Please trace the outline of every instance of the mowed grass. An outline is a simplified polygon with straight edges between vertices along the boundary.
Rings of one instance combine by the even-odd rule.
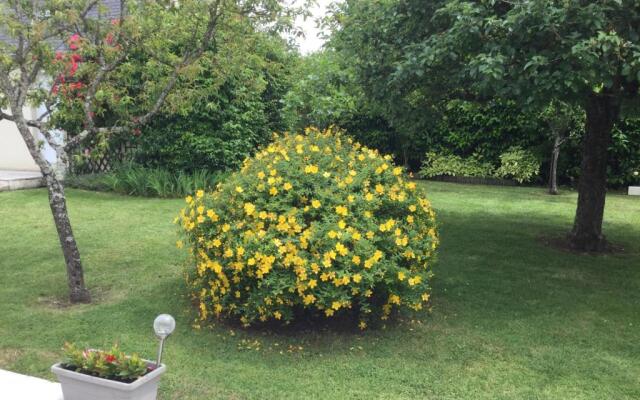
[[[65,304],[66,284],[64,266],[48,207],[45,190],[0,193],[0,367],[54,380],[48,369],[60,356],[59,349],[65,339],[102,347],[118,341],[124,349],[154,358],[156,347],[150,324],[157,313],[168,312],[176,316],[179,328],[168,342],[164,359],[170,368],[161,383],[161,399],[640,399],[640,198],[608,195],[604,228],[610,240],[625,249],[620,253],[597,256],[574,254],[543,245],[540,236],[562,236],[571,226],[577,195],[568,192],[552,198],[541,189],[473,186],[429,182],[424,184],[438,213],[442,241],[434,285],[432,314],[387,325],[384,329],[355,332],[333,330],[286,332],[244,331],[222,325],[195,329],[182,278],[183,253],[173,247],[177,237],[172,221],[183,202],[176,200],[145,199],[73,190],[68,191],[69,208],[86,269],[86,278],[96,303],[70,307]]]

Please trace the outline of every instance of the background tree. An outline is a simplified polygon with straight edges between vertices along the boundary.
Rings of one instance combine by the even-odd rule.
[[[584,128],[584,114],[582,110],[563,102],[555,101],[551,101],[541,114],[541,119],[547,123],[552,144],[552,149],[549,164],[548,189],[549,193],[554,195],[559,194],[557,178],[558,164],[561,147],[571,137],[576,137],[580,135]]]
[[[612,128],[631,100],[637,100],[640,63],[639,31],[640,23],[640,3],[636,0],[572,1],[535,0],[531,1],[492,1],[480,2],[449,0],[426,2],[418,0],[385,0],[355,1],[347,0],[334,16],[335,45],[352,54],[368,91],[389,104],[389,110],[399,110],[407,104],[421,111],[420,116],[428,115],[434,102],[444,98],[452,98],[480,100],[486,98],[514,99],[520,106],[539,110],[553,98],[584,108],[586,115],[586,130],[583,140],[578,204],[573,228],[570,235],[571,245],[578,250],[601,251],[607,246],[602,232],[607,170],[607,150],[611,141]],[[389,100],[382,99],[385,93],[389,93]]]
[[[9,0],[0,4],[0,25],[10,39],[0,43],[0,106],[8,108],[9,112],[0,114],[0,119],[7,119],[15,123],[32,157],[41,170],[48,190],[50,205],[66,264],[71,302],[89,302],[91,297],[85,285],[81,260],[68,215],[61,171],[48,161],[41,152],[42,143],[31,133],[31,127],[39,130],[47,144],[57,152],[59,165],[68,165],[68,150],[85,141],[102,142],[112,135],[127,132],[136,134],[163,110],[167,103],[179,104],[180,95],[171,97],[180,81],[194,75],[198,68],[197,62],[206,50],[216,51],[220,27],[230,22],[247,19],[266,29],[279,29],[291,22],[295,12],[274,0],[253,0],[239,1],[211,0],[204,3],[199,1],[180,1],[179,7],[168,1],[146,2],[120,2],[120,17],[112,20],[104,17],[108,11],[96,0],[80,0],[29,2]],[[23,110],[27,104],[45,106],[46,111],[34,119],[27,118]],[[143,69],[134,74],[131,58],[147,59]],[[58,128],[66,128],[66,141],[62,143],[56,133]],[[61,43],[66,44],[63,51],[53,51]],[[188,46],[172,46],[171,43],[182,43]]]

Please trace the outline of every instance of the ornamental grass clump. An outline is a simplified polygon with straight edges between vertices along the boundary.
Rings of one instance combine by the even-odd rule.
[[[323,131],[308,127],[304,134],[275,135],[275,141],[244,162],[240,171],[232,175],[211,194],[201,190],[186,198],[187,204],[176,220],[184,232],[193,267],[188,270],[188,283],[201,320],[224,317],[238,319],[246,326],[258,321],[280,320],[289,322],[302,313],[317,314],[328,318],[348,313],[359,315],[359,325],[363,330],[372,319],[387,319],[394,310],[406,309],[421,310],[429,301],[431,271],[438,242],[434,212],[421,189],[406,177],[402,168],[394,166],[390,156],[383,156],[330,129]]]

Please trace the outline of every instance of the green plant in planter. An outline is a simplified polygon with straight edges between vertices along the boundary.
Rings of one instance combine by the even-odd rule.
[[[88,349],[83,349],[72,343],[65,343],[63,348],[64,356],[63,367],[70,370],[107,379],[125,382],[132,382],[147,373],[149,369],[145,361],[136,354],[128,355],[119,350],[118,346],[113,346],[111,350],[107,351]]]
[[[239,319],[245,326],[258,321],[277,320],[290,321],[303,312],[330,318],[339,315],[357,314],[362,330],[374,318],[387,319],[393,310],[405,309],[420,310],[429,301],[431,272],[438,243],[434,212],[424,193],[405,176],[402,168],[394,166],[390,156],[383,156],[330,129],[323,131],[308,127],[305,134],[285,134],[247,160],[240,171],[232,175],[213,192],[197,191],[194,197],[186,197],[187,204],[176,220],[181,225],[194,266],[188,270],[188,284],[202,320],[224,317]]]

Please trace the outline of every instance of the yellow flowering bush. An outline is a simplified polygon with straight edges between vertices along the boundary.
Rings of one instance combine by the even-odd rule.
[[[394,165],[391,159],[361,145],[331,129],[323,131],[308,127],[304,134],[275,135],[275,141],[244,162],[243,167],[209,194],[201,190],[186,198],[186,206],[176,220],[186,235],[186,245],[194,261],[188,275],[188,283],[202,320],[224,317],[238,318],[244,325],[271,319],[291,321],[301,310],[330,317],[350,311],[359,315],[361,329],[373,318],[387,319],[394,309],[408,308],[419,311],[429,300],[431,271],[438,242],[434,212],[429,202],[414,182],[407,180],[403,169]]]

